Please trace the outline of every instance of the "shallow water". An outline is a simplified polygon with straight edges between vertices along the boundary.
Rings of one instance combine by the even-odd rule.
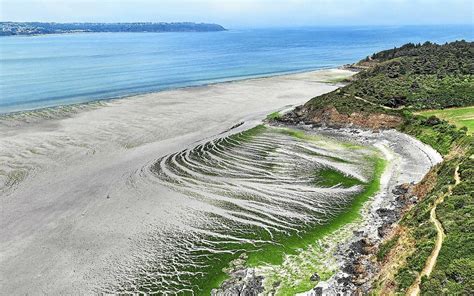
[[[107,33],[54,35],[25,37],[17,36],[0,38],[0,113],[97,100],[179,87],[196,85],[273,74],[334,67],[359,60],[374,52],[411,42],[444,42],[462,39],[472,40],[474,36],[471,26],[412,26],[408,27],[341,27],[278,29],[233,29],[223,32],[199,33]]]

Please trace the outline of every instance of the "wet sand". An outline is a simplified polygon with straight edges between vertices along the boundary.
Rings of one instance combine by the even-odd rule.
[[[4,294],[51,294],[89,294],[105,282],[113,281],[117,272],[127,272],[127,270],[117,270],[117,266],[127,266],[126,262],[133,261],[134,251],[138,249],[136,243],[158,229],[186,228],[184,221],[192,218],[185,208],[199,202],[166,189],[149,191],[146,187],[132,184],[130,180],[140,169],[164,155],[180,150],[196,142],[224,132],[239,122],[244,122],[239,131],[254,126],[273,111],[301,104],[313,97],[334,90],[337,85],[320,82],[349,74],[341,69],[320,71],[173,90],[120,99],[84,107],[67,107],[60,110],[49,109],[6,116],[0,119],[0,190],[1,200],[0,237],[0,291]]]

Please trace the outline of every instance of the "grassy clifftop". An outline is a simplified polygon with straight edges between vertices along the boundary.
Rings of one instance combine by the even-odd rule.
[[[309,111],[331,106],[335,107],[339,113],[349,114],[357,111],[367,113],[379,112],[390,113],[395,110],[404,109],[414,110],[443,108],[461,106],[474,105],[474,42],[458,41],[442,45],[433,44],[428,42],[421,45],[408,44],[401,47],[377,53],[355,64],[354,67],[364,69],[353,77],[352,82],[348,85],[331,93],[312,99],[304,107]]]
[[[374,280],[373,293],[377,295],[404,294],[419,287],[421,295],[474,295],[474,140],[469,129],[474,121],[474,108],[452,109],[444,112],[443,108],[474,106],[474,42],[458,41],[442,45],[433,44],[428,42],[421,45],[410,44],[377,53],[353,65],[361,71],[353,77],[348,85],[330,93],[314,98],[281,119],[287,121],[342,126],[347,125],[371,128],[394,128],[416,137],[439,151],[446,160],[434,167],[420,184],[416,184],[418,201],[407,209],[398,225],[379,247],[378,257],[380,272]],[[441,223],[444,237],[439,254],[434,257],[435,263],[432,273],[424,274],[427,265],[433,256],[439,233],[433,222],[433,214]],[[455,119],[448,115],[462,112],[462,118]]]

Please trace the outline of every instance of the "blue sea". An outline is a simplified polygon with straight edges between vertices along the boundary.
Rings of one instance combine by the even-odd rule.
[[[471,25],[460,26],[353,27],[286,28],[270,29],[232,29],[222,32],[196,33],[88,33],[57,35],[0,37],[0,113],[26,110],[119,97],[174,88],[255,77],[335,67],[357,61],[377,51],[403,45],[404,43],[429,41],[442,43],[459,39],[473,40],[474,33]]]

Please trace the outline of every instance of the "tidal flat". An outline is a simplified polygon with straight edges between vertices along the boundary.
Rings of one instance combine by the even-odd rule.
[[[389,191],[388,185],[399,181],[385,175],[385,166],[400,168],[393,173],[408,182],[417,182],[434,162],[427,148],[399,134],[371,134],[364,143],[360,134],[263,125],[261,120],[273,112],[301,104],[315,96],[335,89],[339,85],[325,82],[352,73],[342,70],[326,70],[167,91],[102,102],[4,115],[0,119],[0,189],[2,202],[0,274],[2,291],[12,294],[34,294],[41,290],[50,294],[77,294],[131,292],[157,292],[173,294],[207,294],[230,276],[225,271],[245,253],[245,265],[259,272],[265,267],[268,282],[272,278],[268,270],[280,270],[279,275],[296,274],[284,270],[284,265],[307,272],[317,264],[313,262],[305,267],[287,263],[310,250],[324,236],[359,218],[362,207],[375,193]],[[293,290],[299,291],[309,286],[305,281]],[[400,138],[411,145],[399,146]]]

